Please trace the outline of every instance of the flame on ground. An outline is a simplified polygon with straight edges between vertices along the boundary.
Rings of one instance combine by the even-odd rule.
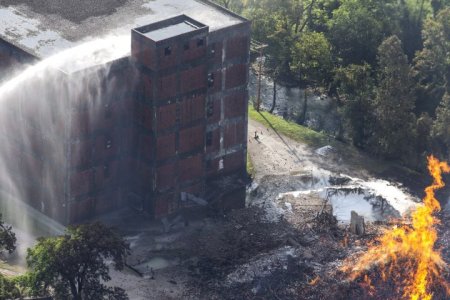
[[[428,159],[428,169],[433,178],[433,183],[424,190],[426,194],[422,205],[418,207],[412,215],[412,225],[397,226],[387,231],[371,245],[366,253],[358,259],[355,265],[344,267],[344,271],[351,272],[350,279],[355,280],[359,278],[364,278],[364,283],[369,293],[373,295],[376,291],[369,274],[367,275],[368,268],[375,266],[380,270],[380,278],[383,282],[390,281],[395,283],[397,291],[405,298],[413,300],[431,300],[433,296],[433,287],[440,286],[450,295],[450,285],[443,278],[442,273],[446,267],[446,262],[442,259],[440,251],[435,249],[437,234],[436,226],[440,221],[433,215],[441,210],[440,204],[435,196],[435,191],[445,186],[442,177],[442,173],[450,173],[450,166],[445,162],[441,162],[431,155]]]

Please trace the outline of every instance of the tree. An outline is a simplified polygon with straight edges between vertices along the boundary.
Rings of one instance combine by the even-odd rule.
[[[308,22],[313,18],[313,11],[317,4],[318,0],[254,0],[252,1],[246,1],[246,5],[244,11],[244,15],[252,21],[252,34],[253,38],[268,45],[265,52],[268,59],[265,67],[269,69],[270,76],[276,81],[282,79],[288,82],[291,74],[290,66],[292,59],[292,45],[301,37],[301,33],[306,30]]]
[[[417,120],[417,150],[418,154],[423,156],[423,158],[426,158],[426,156],[431,148],[431,132],[433,124],[433,120],[427,113],[423,113]],[[426,159],[422,160],[426,162]]]
[[[31,276],[36,285],[35,290],[43,289],[48,292],[52,290],[57,299],[68,299],[70,294],[74,300],[89,299],[128,299],[123,289],[106,287],[102,282],[110,281],[109,268],[105,261],[109,259],[113,261],[115,269],[122,270],[125,264],[125,258],[129,251],[129,246],[115,231],[99,223],[94,223],[73,227],[69,227],[63,236],[42,238],[38,239],[37,245],[28,250],[27,263],[31,270]]]
[[[14,232],[12,231],[12,227],[5,224],[2,220],[2,216],[0,213],[0,251],[5,250],[9,253],[12,253],[15,249],[16,237]]]
[[[450,145],[450,64],[447,64],[445,71],[445,88],[446,90],[441,102],[436,110],[436,118],[433,124],[431,132],[432,140],[437,149],[435,150],[442,156],[446,158],[450,158],[450,153],[449,149]]]
[[[375,60],[377,47],[381,42],[383,37],[382,28],[382,23],[376,18],[371,10],[358,1],[343,1],[342,5],[333,12],[333,17],[329,23],[329,30],[328,37],[334,47],[335,53],[342,61],[343,65],[354,64],[362,64],[365,62],[372,64]]]
[[[378,61],[379,65],[378,76],[378,86],[376,92],[375,103],[375,113],[377,124],[376,124],[373,148],[374,152],[390,159],[407,158],[411,157],[415,150],[415,127],[416,121],[413,113],[415,100],[412,92],[412,83],[410,75],[410,69],[407,58],[402,49],[401,42],[397,36],[392,36],[383,41],[378,50]]]
[[[292,48],[292,58],[291,69],[297,76],[297,80],[301,82],[324,83],[329,82],[333,68],[331,50],[330,44],[323,33],[313,32],[304,32],[294,44]]]
[[[417,113],[426,112],[433,116],[435,115],[435,111],[441,100],[445,92],[445,76],[446,70],[450,64],[449,54],[450,52],[450,7],[440,11],[436,18],[430,18],[425,23],[422,35],[424,42],[424,47],[417,55],[414,61],[413,77],[417,85],[416,89],[417,99]]]
[[[244,2],[240,0],[213,0],[213,2],[215,2],[224,7],[234,12],[239,13],[242,11]]]
[[[341,104],[340,109],[344,122],[344,126],[353,143],[356,147],[363,148],[367,145],[367,143],[373,132],[374,120],[373,110],[374,88],[374,84],[371,73],[372,73],[370,65],[366,64],[362,65],[351,65],[336,69],[335,80],[338,86],[338,93]]]

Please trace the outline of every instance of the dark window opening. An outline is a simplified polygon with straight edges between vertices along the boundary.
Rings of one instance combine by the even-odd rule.
[[[112,145],[113,143],[111,138],[107,138],[105,144],[105,148],[107,149],[111,149],[112,147]]]
[[[214,110],[214,104],[212,100],[208,100],[207,107],[207,117],[209,117],[213,116]]]
[[[206,136],[206,145],[208,146],[212,146],[213,138],[213,134],[212,132],[208,132]]]
[[[204,39],[198,39],[197,42],[197,47],[202,47],[204,44]]]
[[[186,51],[190,49],[189,41],[188,43],[187,41],[184,45],[184,50]]]
[[[208,73],[208,87],[213,87],[214,85],[214,77],[215,79],[214,73],[210,73],[209,75]]]
[[[167,56],[171,55],[172,52],[172,48],[169,46],[165,48],[164,52],[165,56]]]

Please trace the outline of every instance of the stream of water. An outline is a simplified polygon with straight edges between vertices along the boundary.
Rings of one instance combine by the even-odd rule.
[[[96,126],[98,110],[104,98],[108,96],[108,84],[115,84],[108,81],[109,67],[108,62],[127,56],[130,51],[129,36],[109,36],[85,43],[68,50],[63,51],[36,64],[25,68],[15,76],[5,80],[0,86],[0,207],[4,219],[13,226],[18,238],[18,254],[23,258],[26,248],[34,243],[36,237],[46,235],[61,234],[64,229],[62,225],[46,216],[54,214],[64,202],[67,190],[67,168],[69,163],[67,157],[67,149],[78,149],[72,145],[77,142],[69,139],[71,129],[69,120],[75,107],[83,101],[88,108],[87,125]],[[78,153],[71,153],[72,157],[76,157]]]

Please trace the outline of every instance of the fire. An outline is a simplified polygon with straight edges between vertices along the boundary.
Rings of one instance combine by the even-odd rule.
[[[419,206],[412,215],[412,221],[411,225],[396,226],[386,232],[371,245],[366,253],[351,267],[347,267],[345,271],[351,271],[350,279],[364,278],[364,285],[369,287],[369,294],[375,291],[371,279],[367,274],[367,268],[377,266],[380,270],[380,280],[385,282],[389,280],[395,283],[397,290],[404,298],[414,300],[431,300],[433,296],[432,287],[438,285],[444,288],[448,294],[450,290],[450,286],[442,277],[442,272],[447,267],[439,251],[435,249],[437,234],[436,226],[440,221],[433,215],[441,210],[440,204],[435,196],[435,191],[445,186],[442,177],[442,173],[450,173],[450,166],[445,162],[441,162],[431,155],[428,159],[428,169],[433,179],[433,183],[425,189],[425,196],[423,200],[423,205]]]

